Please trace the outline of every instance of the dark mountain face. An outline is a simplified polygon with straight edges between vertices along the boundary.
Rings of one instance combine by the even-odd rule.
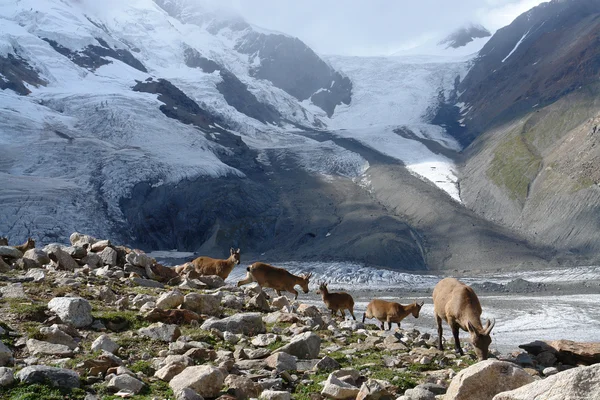
[[[469,25],[469,26],[458,29],[443,40],[438,43],[440,45],[446,45],[446,48],[458,48],[464,46],[472,41],[476,38],[482,38],[491,36],[491,33],[487,29],[480,25]]]
[[[259,32],[242,19],[234,19],[221,20],[208,13],[199,11],[191,12],[176,1],[170,0],[154,0],[157,4],[171,16],[185,23],[204,25],[211,34],[216,35],[223,30],[230,30],[239,36],[235,50],[248,56],[256,61],[250,72],[251,76],[270,81],[275,86],[302,101],[310,98],[314,104],[321,108],[331,117],[337,105],[351,103],[352,81],[335,70],[325,62],[309,47],[299,39],[282,34]]]
[[[271,81],[275,85],[300,100],[304,100],[312,97],[316,104],[331,116],[338,104],[350,104],[352,84],[349,78],[343,76],[328,65],[315,53],[299,39],[283,35],[265,34],[252,31],[246,34],[244,40],[240,42],[236,48],[240,52],[260,58],[260,64],[251,71],[253,76]]]
[[[492,126],[500,124],[531,111],[533,107],[542,107],[581,87],[597,81],[600,72],[600,2],[594,0],[566,0],[544,3],[523,14],[508,26],[499,30],[484,46],[469,73],[459,86],[460,96],[458,100],[470,107],[465,119],[466,131],[454,135],[467,146],[481,133]]]
[[[10,89],[21,95],[26,95],[30,93],[30,90],[26,87],[24,83],[28,83],[35,86],[43,85],[47,84],[30,65],[23,59],[17,55],[13,55],[9,53],[6,57],[0,56],[0,90]]]

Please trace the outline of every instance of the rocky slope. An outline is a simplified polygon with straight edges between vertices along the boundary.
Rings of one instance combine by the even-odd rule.
[[[463,128],[455,131],[455,136],[465,144],[472,143],[464,152],[461,185],[461,197],[467,206],[486,219],[495,221],[523,234],[535,243],[552,247],[563,254],[573,256],[580,263],[597,263],[599,249],[595,240],[600,201],[597,176],[593,171],[598,170],[598,152],[596,146],[596,135],[598,120],[598,44],[597,36],[600,32],[600,9],[597,2],[583,1],[553,1],[541,5],[520,16],[510,25],[498,31],[485,46],[466,77],[459,85]]]
[[[46,399],[111,399],[122,398],[151,399],[291,399],[391,399],[399,397],[404,400],[473,398],[474,393],[483,396],[480,382],[485,382],[485,398],[527,398],[529,391],[545,392],[560,389],[564,398],[578,394],[589,400],[598,394],[599,365],[575,368],[573,364],[592,364],[599,359],[597,346],[567,342],[533,342],[524,346],[531,354],[519,352],[473,365],[473,352],[457,357],[447,342],[445,352],[436,348],[437,338],[414,330],[379,331],[374,325],[332,317],[328,311],[283,297],[270,298],[255,284],[243,287],[230,286],[217,276],[190,277],[180,276],[142,252],[74,232],[69,246],[54,244],[41,249],[31,246],[24,253],[12,246],[0,246],[0,307],[3,317],[0,330],[0,396],[7,399],[38,397]]]

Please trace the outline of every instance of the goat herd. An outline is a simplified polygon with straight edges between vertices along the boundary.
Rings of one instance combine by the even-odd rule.
[[[487,359],[489,346],[491,342],[490,333],[496,322],[488,320],[484,327],[480,320],[482,309],[477,296],[472,288],[454,278],[444,278],[436,285],[433,292],[434,313],[438,329],[438,348],[443,351],[442,336],[442,319],[447,322],[452,331],[455,342],[455,348],[458,353],[464,354],[459,341],[459,328],[469,332],[475,352],[479,360]],[[300,286],[305,294],[309,292],[309,283],[312,273],[296,276],[284,269],[260,262],[255,262],[247,268],[247,276],[236,284],[240,286],[256,281],[262,288],[273,288],[280,297],[282,291],[292,292],[297,300],[298,291],[294,289],[296,285]],[[191,278],[202,275],[218,275],[225,280],[236,265],[240,264],[240,249],[235,250],[231,247],[229,259],[223,260],[206,257],[199,257],[188,263],[176,267],[176,272],[181,275],[187,275]],[[387,321],[389,330],[394,322],[400,326],[401,321],[411,313],[417,319],[424,302],[415,302],[407,306],[375,298],[367,306],[363,318],[375,318],[380,321],[382,331]],[[321,294],[324,303],[334,316],[339,311],[343,318],[347,309],[354,320],[354,300],[350,294],[344,292],[330,293],[326,283],[321,283],[317,294]]]

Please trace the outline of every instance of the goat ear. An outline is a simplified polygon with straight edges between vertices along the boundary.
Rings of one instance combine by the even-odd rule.
[[[234,250],[232,246],[230,249],[230,253],[231,255],[234,254]]]
[[[488,318],[485,329],[484,330],[484,334],[489,335],[492,329],[494,328],[495,324],[495,320],[494,318],[491,322]]]
[[[240,248],[238,248],[235,252],[238,254],[240,254]]]

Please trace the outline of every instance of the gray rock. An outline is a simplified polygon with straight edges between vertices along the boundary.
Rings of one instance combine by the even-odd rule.
[[[34,356],[39,355],[49,355],[63,357],[71,357],[73,354],[73,350],[66,345],[51,343],[34,339],[28,339],[26,343],[28,351]]]
[[[89,252],[86,256],[81,259],[83,263],[88,265],[92,268],[98,268],[102,267],[104,263],[103,260],[97,253]]]
[[[213,315],[219,315],[220,311],[220,299],[217,297],[212,295],[196,293],[187,294],[183,300],[183,308],[193,311],[199,314]]]
[[[239,310],[243,309],[244,305],[243,301],[237,296],[229,294],[226,294],[221,301],[221,304],[225,307],[231,308],[232,309]]]
[[[78,268],[79,265],[77,263],[67,252],[63,250],[62,246],[55,244],[51,244],[46,246],[43,250],[48,254],[49,258],[57,264],[57,269],[63,269],[69,271],[73,271]]]
[[[476,398],[482,400],[490,400],[497,394],[506,391],[514,389],[532,382],[535,379],[521,368],[512,363],[503,361],[491,360],[484,360],[461,371],[452,379],[444,400],[467,400]]]
[[[124,374],[113,377],[110,381],[107,386],[110,390],[118,391],[122,390],[132,392],[130,393],[136,394],[140,392],[144,387],[144,383],[138,379],[128,374]]]
[[[104,334],[95,339],[91,346],[91,351],[105,351],[113,354],[119,349],[119,345],[112,340],[108,335]]]
[[[143,287],[158,288],[164,288],[164,284],[161,283],[156,281],[142,278],[138,277],[134,277],[129,280],[135,285]]]
[[[356,382],[360,377],[360,372],[352,368],[344,368],[339,370],[338,370],[331,373],[331,375],[335,376],[338,378],[345,380],[349,377],[351,381]]]
[[[168,292],[164,293],[156,300],[156,307],[163,310],[174,309],[178,307],[184,303],[184,297],[182,293],[178,290]]]
[[[14,381],[14,370],[11,368],[4,367],[0,367],[0,387],[8,386],[12,384]]]
[[[404,394],[405,400],[435,400],[436,398],[434,393],[422,387],[416,387],[412,389],[407,389]]]
[[[153,308],[155,305],[156,301],[156,297],[146,294],[137,294],[133,299],[131,303],[133,307],[138,308],[149,302],[153,303],[154,304]]]
[[[222,287],[226,285],[224,280],[220,277],[216,275],[210,275],[206,276],[198,276],[194,278],[208,286],[211,289],[216,289]]]
[[[77,232],[75,232],[70,235],[70,242],[72,245],[76,245],[83,246],[83,245],[88,244],[92,245],[97,242],[99,240],[89,235],[82,234]]]
[[[172,342],[176,340],[180,335],[181,337],[181,332],[178,326],[173,324],[166,324],[159,322],[144,328],[140,328],[138,331],[139,334],[150,338],[156,340],[167,342]]]
[[[352,320],[348,319],[350,320],[345,320],[339,323],[339,328],[353,331],[357,331],[358,329],[362,329],[366,326],[361,322],[356,320]]]
[[[254,346],[261,347],[269,346],[277,341],[279,337],[275,334],[271,333],[266,333],[268,334],[260,334],[255,337],[251,340],[251,342]]]
[[[185,388],[189,388],[193,390],[201,396],[210,398],[217,397],[223,386],[224,380],[224,376],[220,369],[214,367],[209,365],[205,365],[201,366],[197,366],[187,367],[184,371],[177,375],[170,381],[169,386],[172,388],[173,392],[177,392]]]
[[[262,290],[259,294],[251,298],[248,302],[248,307],[255,310],[268,312],[269,310],[270,312],[270,305],[267,299],[266,295]]]
[[[88,252],[86,248],[82,246],[78,245],[73,245],[69,247],[64,249],[70,256],[77,260],[80,260],[86,256]]]
[[[590,366],[574,368],[556,374],[544,379],[523,386],[517,389],[498,394],[492,399],[497,400],[529,400],[533,399],[556,400],[594,400],[600,398],[600,364],[595,364]]]
[[[10,283],[4,287],[0,287],[0,294],[2,298],[12,298],[16,299],[21,298],[25,298],[27,297],[23,289],[22,283]]]
[[[260,394],[262,390],[262,387],[248,378],[243,376],[232,375],[228,375],[224,382],[224,383],[228,388],[228,394],[233,395],[236,399],[241,400],[245,400],[249,398],[257,398]]]
[[[2,342],[0,340],[0,366],[12,365],[13,361],[13,354],[11,350]]]
[[[15,265],[16,269],[23,270],[27,270],[41,267],[41,265],[34,260],[26,258],[20,258],[22,259],[17,259],[14,265]]]
[[[33,282],[37,282],[36,283],[44,281],[46,277],[46,271],[43,269],[31,269],[26,272],[25,276],[33,278]]]
[[[284,307],[289,307],[290,305],[289,299],[285,296],[281,296],[274,298],[271,303],[273,306],[279,308],[277,309],[281,309]]]
[[[290,392],[286,391],[265,390],[261,393],[259,398],[262,400],[291,400],[291,396]]]
[[[92,308],[89,302],[85,299],[78,297],[55,297],[48,304],[48,308],[52,311],[56,313],[63,322],[71,324],[77,328],[85,327],[91,325],[93,321],[93,318],[91,313]]]
[[[555,367],[547,367],[543,369],[542,374],[545,376],[549,376],[557,374],[559,372],[557,368]]]
[[[310,359],[318,357],[319,351],[320,351],[321,339],[318,335],[313,332],[305,332],[295,336],[288,344],[276,350],[279,352],[285,352],[301,359]]]
[[[325,356],[315,364],[314,369],[319,370],[332,370],[340,368],[340,364],[335,360],[329,356]]]
[[[181,373],[188,366],[181,364],[169,364],[162,367],[155,372],[154,377],[162,380],[168,382],[172,380],[172,378]]]
[[[332,374],[330,374],[323,387],[321,394],[329,398],[342,400],[343,399],[355,399],[359,392],[358,388],[348,383],[344,382]]]
[[[26,367],[19,371],[16,376],[22,382],[28,384],[38,383],[49,384],[56,387],[69,388],[80,388],[80,377],[75,371],[68,369],[38,365]]]
[[[133,251],[126,255],[126,261],[131,264],[140,267],[145,268],[154,264],[155,260],[143,252]]]
[[[242,313],[221,319],[209,319],[202,324],[201,329],[206,330],[215,329],[222,332],[229,331],[233,333],[242,333],[248,336],[253,336],[259,333],[265,333],[266,329],[262,319],[262,315],[259,313]]]
[[[1,256],[0,259],[0,273],[5,273],[10,271],[11,270],[11,266],[6,263],[2,258]]]
[[[373,379],[369,379],[362,384],[356,397],[356,400],[378,400],[381,398],[390,398],[391,394],[380,381]]]
[[[58,344],[66,346],[71,350],[75,349],[78,345],[72,337],[63,331],[54,323],[51,327],[44,327],[40,328],[40,332],[43,341],[51,343]]]
[[[175,399],[178,400],[204,400],[204,398],[198,394],[193,390],[189,388],[185,388],[176,392],[175,393]]]
[[[11,246],[0,246],[0,257],[5,257],[9,258],[18,259],[23,257],[23,253],[17,249]]]
[[[447,387],[438,384],[432,383],[424,383],[416,386],[427,390],[437,395],[445,394],[447,391]]]
[[[118,255],[116,250],[110,247],[107,247],[98,253],[97,253],[100,258],[101,258],[104,265],[108,265],[112,267],[116,266],[117,264],[117,259]]]
[[[285,353],[276,353],[269,356],[265,361],[267,366],[278,371],[288,371],[297,369],[297,359],[295,356]]]

